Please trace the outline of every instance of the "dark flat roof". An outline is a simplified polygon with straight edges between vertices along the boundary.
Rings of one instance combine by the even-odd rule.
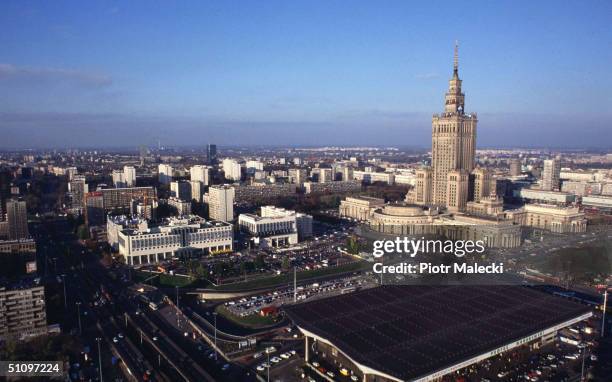
[[[498,285],[494,286],[384,286],[286,307],[286,311],[297,325],[329,341],[355,361],[361,364],[403,380],[407,380],[424,376],[493,350],[504,345],[579,316],[591,310],[586,306],[527,287]]]

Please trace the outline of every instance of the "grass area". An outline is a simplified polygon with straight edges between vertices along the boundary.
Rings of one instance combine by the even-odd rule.
[[[256,313],[247,316],[241,317],[234,314],[228,309],[224,305],[220,305],[216,307],[215,311],[229,320],[238,325],[254,329],[263,328],[275,324],[280,319],[278,318],[267,316],[262,316]]]
[[[247,281],[221,285],[213,288],[220,291],[247,290],[251,290],[275,287],[289,284],[293,282],[293,273],[290,272],[279,275],[269,276]],[[296,278],[298,282],[305,280],[338,274],[360,271],[369,268],[369,264],[364,261],[357,261],[335,267],[324,268],[312,270],[301,271],[297,273]]]
[[[188,277],[166,274],[156,274],[147,272],[137,271],[134,274],[135,279],[139,282],[143,282],[148,279],[145,284],[151,284],[155,286],[162,287],[173,287],[177,286],[181,287],[194,286],[194,284],[200,284],[200,281],[205,282],[202,280],[196,280]],[[204,284],[208,286],[208,283]]]

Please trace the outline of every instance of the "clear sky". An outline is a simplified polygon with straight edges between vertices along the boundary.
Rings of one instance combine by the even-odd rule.
[[[612,147],[612,1],[599,1],[307,1],[45,1],[0,1],[0,147],[87,146],[120,146],[146,144],[197,145],[212,142],[220,144],[345,145],[399,145],[429,147],[432,114],[443,110],[443,97],[452,71],[453,41],[459,40],[460,72],[466,97],[466,111],[479,113],[478,147],[505,146]]]

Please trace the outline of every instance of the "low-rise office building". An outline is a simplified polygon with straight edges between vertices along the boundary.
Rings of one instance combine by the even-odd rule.
[[[506,217],[512,220],[517,224],[524,226],[542,229],[557,233],[577,233],[586,232],[587,221],[583,212],[580,212],[578,207],[565,207],[543,204],[528,204],[518,209],[512,210],[506,212]]]
[[[355,180],[359,180],[365,183],[371,183],[380,182],[385,183],[390,185],[394,184],[395,180],[395,173],[381,172],[357,171],[353,171],[353,177]]]
[[[274,247],[297,244],[299,240],[312,236],[312,216],[271,206],[265,206],[261,208],[261,215],[249,214],[241,214],[239,217],[239,225],[240,229],[252,236],[255,243],[263,247]]]
[[[126,264],[135,266],[163,261],[175,257],[188,257],[232,251],[233,245],[233,228],[231,224],[219,221],[208,221],[196,216],[168,219],[156,226],[142,225],[137,228],[128,227],[116,231],[119,254],[125,257]]]
[[[575,195],[569,194],[564,192],[556,191],[549,191],[537,189],[523,188],[518,190],[514,190],[513,194],[515,198],[521,199],[526,202],[533,203],[552,203],[556,204],[565,205],[572,203],[576,200]]]
[[[365,196],[354,196],[352,197],[347,197],[340,203],[339,210],[339,216],[341,217],[355,219],[359,221],[367,221],[371,216],[374,210],[384,206],[385,202],[383,199]]]

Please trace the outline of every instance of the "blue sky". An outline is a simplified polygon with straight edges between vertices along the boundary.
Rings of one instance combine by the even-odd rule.
[[[454,40],[460,41],[460,71],[466,95],[466,110],[479,113],[478,146],[499,146],[608,147],[612,138],[612,1],[525,1],[415,2],[399,1],[142,1],[40,2],[0,1],[0,117],[1,147],[124,145],[155,144],[158,139],[169,145],[216,143],[223,144],[358,144],[430,146],[431,114],[442,110],[444,93],[451,73]]]

